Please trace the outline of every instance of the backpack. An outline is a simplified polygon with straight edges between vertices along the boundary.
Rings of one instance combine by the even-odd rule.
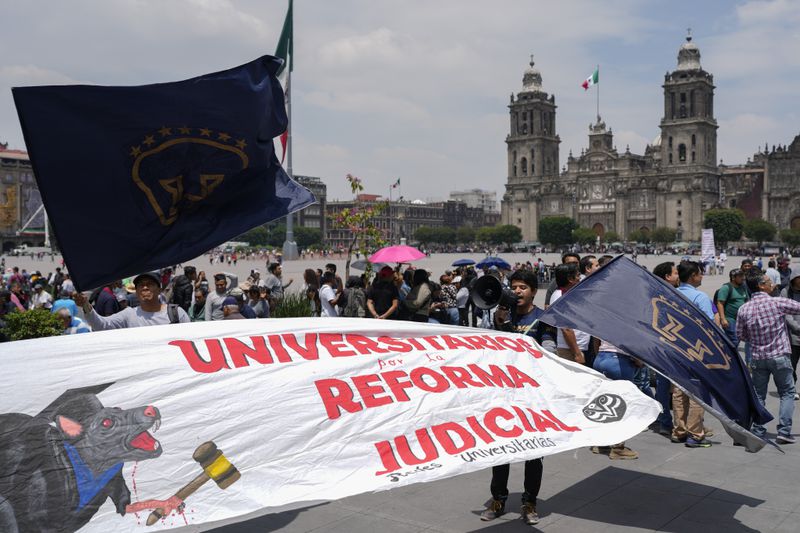
[[[175,304],[168,304],[167,311],[168,316],[171,324],[179,323],[180,319],[179,318],[178,308],[179,306]]]
[[[347,301],[341,316],[350,317],[364,318],[366,314],[366,296],[364,290],[359,287],[354,287],[348,290]]]

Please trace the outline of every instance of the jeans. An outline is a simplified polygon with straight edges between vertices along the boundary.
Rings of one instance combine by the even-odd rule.
[[[659,414],[657,421],[662,427],[671,430],[673,426],[673,422],[671,410],[671,383],[668,379],[657,373],[656,376],[656,400],[662,405],[662,413]]]
[[[614,380],[627,380],[633,382],[636,368],[632,360],[627,356],[613,352],[605,352],[601,351],[597,355],[594,362],[594,369],[603,374],[608,378]]]
[[[769,379],[772,376],[780,398],[780,403],[777,430],[779,435],[787,436],[791,435],[795,388],[792,372],[792,367],[789,354],[769,359],[756,359],[752,361],[752,379],[755,391],[761,403],[765,404]],[[754,423],[751,430],[755,435],[763,437],[766,431],[765,427]]]
[[[451,307],[445,309],[449,318],[449,325],[459,325],[460,321],[459,316],[459,311],[457,307]]]
[[[736,320],[728,319],[728,327],[724,329],[727,336],[731,341],[738,350],[739,341],[736,333]]]
[[[635,385],[646,395],[651,398],[655,399],[650,384],[650,374],[648,366],[643,366],[636,369],[633,380]]]

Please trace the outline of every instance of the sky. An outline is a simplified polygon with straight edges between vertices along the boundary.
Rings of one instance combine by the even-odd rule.
[[[497,191],[500,200],[507,180],[505,137],[509,132],[508,97],[519,90],[532,53],[543,78],[543,89],[556,97],[561,167],[571,150],[576,155],[587,146],[588,124],[595,119],[595,88],[585,92],[580,84],[600,64],[600,114],[614,132],[616,148],[640,154],[658,134],[663,107],[662,76],[677,66],[677,52],[690,27],[704,69],[714,74],[719,157],[727,164],[743,163],[765,144],[789,144],[800,131],[800,107],[796,95],[800,80],[800,0],[705,1],[565,0],[557,2],[533,0],[440,0],[296,0],[294,8],[295,61],[292,82],[293,103],[294,173],[320,177],[328,185],[328,200],[351,197],[345,177],[349,172],[361,178],[368,192],[385,195],[398,177],[405,199],[446,200],[450,191],[479,188]],[[275,50],[289,0],[0,0],[4,23],[0,38],[0,140],[12,148],[25,149],[10,90],[14,86],[61,84],[134,85],[179,80],[239,65]]]

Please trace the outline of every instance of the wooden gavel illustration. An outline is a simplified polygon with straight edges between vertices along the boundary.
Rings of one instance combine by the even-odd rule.
[[[239,479],[241,475],[237,468],[228,460],[211,440],[198,446],[192,456],[203,468],[203,472],[177,491],[173,498],[177,498],[183,501],[208,481],[213,480],[222,490],[226,489]],[[153,525],[166,514],[163,508],[156,508],[149,516],[146,522],[148,526]]]

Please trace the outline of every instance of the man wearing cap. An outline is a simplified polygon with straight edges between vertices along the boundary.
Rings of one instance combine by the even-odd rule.
[[[205,308],[205,321],[221,320],[225,317],[222,308],[223,301],[229,294],[229,290],[238,286],[238,277],[234,274],[225,272],[221,272],[214,275],[215,292],[208,292]]]
[[[173,306],[175,319],[169,316],[169,305],[162,304],[159,297],[161,293],[161,276],[156,272],[146,272],[135,277],[133,281],[139,303],[139,307],[128,307],[108,317],[100,316],[82,293],[76,293],[75,298],[75,303],[83,309],[87,323],[96,331],[167,324],[174,322],[190,322],[190,318],[184,310],[178,306]]]
[[[234,296],[228,296],[223,300],[222,304],[223,316],[224,314],[223,320],[245,319],[246,317],[241,314],[239,304]]]
[[[367,292],[367,306],[368,316],[377,319],[389,319],[394,318],[399,306],[400,298],[399,290],[394,282],[394,270],[389,266],[384,266],[379,272],[378,276],[373,282]]]
[[[719,314],[720,320],[720,325],[737,348],[740,341],[736,335],[736,318],[739,308],[749,300],[749,295],[744,283],[745,277],[745,273],[740,269],[734,269],[729,272],[730,282],[723,285],[718,291],[715,304]]]
[[[790,338],[791,352],[791,361],[793,372],[793,378],[796,385],[797,383],[797,377],[796,370],[798,362],[800,359],[800,313],[793,315],[786,315],[785,318]],[[800,268],[791,269],[787,286],[781,292],[779,296],[800,302]],[[795,392],[794,400],[799,400],[800,396]]]
[[[31,298],[30,308],[33,309],[41,308],[46,309],[51,309],[53,300],[52,297],[48,292],[43,290],[43,284],[37,281],[33,286],[34,292],[33,296]]]

